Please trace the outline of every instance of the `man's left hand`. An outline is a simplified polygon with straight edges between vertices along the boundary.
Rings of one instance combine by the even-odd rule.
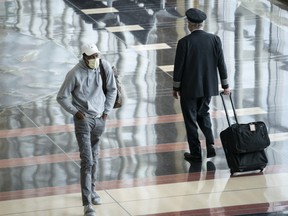
[[[104,121],[107,119],[107,114],[103,113],[102,118]]]
[[[229,90],[231,89],[228,88],[224,89],[223,94],[225,95],[229,95],[231,91]]]

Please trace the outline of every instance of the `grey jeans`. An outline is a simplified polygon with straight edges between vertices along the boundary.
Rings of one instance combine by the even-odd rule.
[[[97,172],[97,166],[99,151],[100,136],[103,134],[105,127],[105,121],[101,118],[89,118],[85,117],[84,119],[80,120],[74,117],[74,121],[76,138],[78,143],[81,161],[81,167],[80,171],[81,177],[80,179],[81,185],[82,200],[83,206],[90,204],[93,197],[93,192],[95,191]]]

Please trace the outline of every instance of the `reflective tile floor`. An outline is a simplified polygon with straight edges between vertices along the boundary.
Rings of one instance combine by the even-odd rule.
[[[102,52],[102,56],[118,68],[123,88],[124,104],[122,108],[113,110],[107,123],[107,128],[102,140],[97,189],[103,200],[103,204],[95,207],[98,216],[123,216],[146,215],[154,216],[205,215],[288,215],[288,43],[288,3],[284,1],[270,0],[253,1],[247,0],[120,0],[55,0],[51,1],[33,0],[0,0],[0,211],[0,215],[43,216],[62,216],[83,215],[79,184],[79,157],[72,119],[56,102],[55,96],[68,70],[78,62],[81,44],[94,41]],[[172,74],[177,41],[188,33],[184,17],[185,11],[191,7],[196,7],[206,12],[208,17],[204,29],[219,36],[222,40],[232,93],[240,122],[265,121],[272,144],[265,150],[269,161],[263,172],[238,173],[231,177],[220,139],[218,134],[228,126],[220,96],[214,97],[211,104],[211,112],[217,157],[207,160],[204,145],[202,151],[204,159],[202,163],[188,163],[182,157],[187,148],[186,137],[179,101],[172,98]],[[200,132],[200,137],[204,144],[204,137]]]

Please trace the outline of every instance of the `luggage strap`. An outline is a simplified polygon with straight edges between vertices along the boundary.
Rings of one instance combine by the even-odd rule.
[[[229,127],[231,126],[231,124],[229,118],[228,112],[225,104],[224,97],[224,92],[221,92],[220,94],[222,101],[226,116]],[[238,120],[237,117],[236,112],[232,98],[232,94],[230,91],[229,97],[232,108],[234,115],[234,119],[235,117],[236,124],[238,124]]]

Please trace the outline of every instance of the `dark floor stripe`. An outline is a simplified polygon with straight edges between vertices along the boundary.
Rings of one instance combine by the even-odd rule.
[[[123,188],[127,188],[164,184],[169,184],[182,182],[193,181],[199,181],[203,177],[203,173],[199,172],[194,173],[189,173],[169,175],[135,179],[116,180],[108,181],[103,181],[97,182],[97,188],[100,190],[105,190]],[[74,185],[61,186],[57,187],[41,188],[22,190],[11,191],[5,192],[0,192],[0,201],[7,200],[26,198],[46,196],[74,193],[80,192],[80,184],[72,184]],[[206,172],[206,176],[205,180],[217,179],[222,178],[229,178],[230,174],[229,170],[225,170],[221,171],[217,171],[217,175],[215,175],[215,172],[211,171]],[[285,165],[277,165],[279,166],[272,165],[274,166],[269,166],[264,170],[264,174],[288,173],[288,167],[285,167]],[[244,176],[255,175],[263,175],[260,173],[244,174],[240,176],[232,178],[240,178]]]
[[[194,210],[175,212],[171,212],[155,214],[149,214],[144,216],[212,216],[219,215],[223,216],[240,215],[253,215],[257,214],[262,215],[269,215],[268,213],[274,212],[272,213],[274,214],[276,212],[280,213],[276,215],[286,215],[282,212],[288,209],[288,201],[284,201],[286,202],[279,202],[265,203],[259,204],[241,205],[225,207],[217,208],[204,209]]]

